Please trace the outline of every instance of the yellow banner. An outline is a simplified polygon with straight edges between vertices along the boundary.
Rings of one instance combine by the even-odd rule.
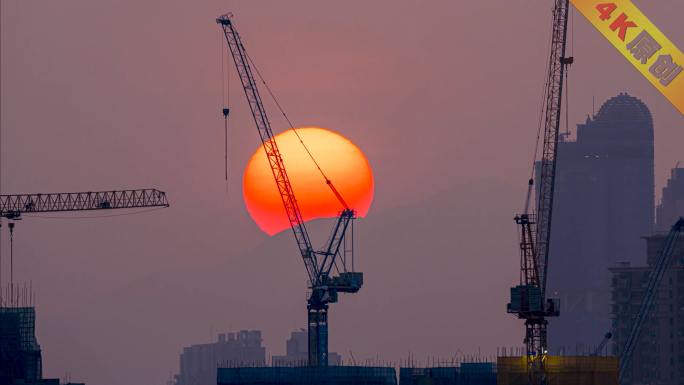
[[[628,0],[613,0],[609,2],[598,0],[569,0],[655,87],[684,115],[684,54],[680,51]]]

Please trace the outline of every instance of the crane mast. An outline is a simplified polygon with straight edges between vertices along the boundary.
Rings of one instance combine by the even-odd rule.
[[[348,229],[353,228],[354,210],[349,208],[331,182],[326,177],[326,182],[341,203],[343,208],[336,220],[326,245],[319,252],[313,249],[307,230],[284,165],[282,157],[276,142],[250,66],[250,59],[232,22],[232,12],[219,17],[216,22],[221,25],[257,128],[280,195],[309,277],[308,288],[312,290],[307,299],[309,334],[309,355],[308,364],[312,366],[328,366],[328,303],[337,302],[337,292],[353,293],[358,292],[363,282],[362,272],[347,271],[346,262],[346,251],[339,258],[341,247]],[[333,267],[339,272],[339,277],[330,277]]]
[[[539,194],[536,208],[537,214],[527,212],[534,180],[529,181],[527,200],[524,213],[514,218],[519,227],[521,264],[520,285],[511,289],[511,301],[508,305],[508,312],[517,315],[519,319],[525,319],[526,332],[525,341],[528,384],[535,385],[546,384],[547,318],[560,315],[560,301],[556,299],[546,299],[547,271],[550,241],[558,142],[561,114],[561,105],[565,65],[571,63],[572,58],[565,58],[567,29],[569,10],[569,0],[554,0],[552,40],[545,89],[545,102],[543,107],[544,127]]]

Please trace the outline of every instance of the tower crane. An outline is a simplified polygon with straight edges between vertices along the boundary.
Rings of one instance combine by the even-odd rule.
[[[363,273],[352,271],[347,270],[347,254],[346,249],[340,256],[340,247],[344,242],[349,227],[353,235],[353,221],[356,212],[347,205],[329,179],[325,178],[326,183],[341,203],[342,209],[335,221],[329,237],[324,247],[318,251],[313,248],[281,155],[276,142],[252,72],[253,63],[249,57],[234,26],[232,12],[219,17],[216,22],[221,25],[249,105],[280,195],[309,278],[308,287],[311,291],[307,297],[308,341],[308,365],[313,366],[328,366],[328,304],[337,302],[339,293],[357,293],[363,283]],[[338,276],[332,277],[333,268],[338,272]]]
[[[14,221],[22,220],[22,214],[66,212],[121,209],[131,208],[169,207],[165,192],[154,189],[143,189],[139,190],[106,191],[94,192],[60,193],[42,194],[0,195],[0,218],[7,218],[10,231],[10,243],[13,239]],[[13,278],[12,280],[11,291],[13,290]],[[0,219],[0,226],[3,224]],[[11,294],[12,301],[14,296]]]
[[[638,285],[634,287],[641,288],[645,288],[642,300],[631,328],[623,346],[620,350],[619,373],[619,377],[621,384],[627,372],[628,367],[636,345],[639,339],[648,316],[667,268],[670,264],[670,260],[675,250],[680,234],[684,232],[684,218],[680,217],[680,219],[674,224],[659,250],[655,261],[644,275]],[[629,316],[629,311],[633,301],[636,297],[638,291],[634,291],[627,302],[619,316],[614,321],[612,327],[595,351],[594,355],[598,355],[612,337],[619,324],[620,320]]]
[[[0,195],[0,216],[9,220],[21,220],[21,213],[35,213],[85,211],[130,208],[163,207],[169,207],[165,192],[154,189],[135,190],[67,193],[12,195]]]
[[[508,305],[507,312],[515,315],[520,319],[525,320],[526,334],[524,341],[526,348],[526,361],[529,385],[546,385],[547,318],[560,316],[560,299],[546,298],[547,275],[550,242],[557,154],[561,113],[561,105],[565,66],[573,62],[573,57],[565,58],[567,29],[569,10],[569,0],[554,0],[553,23],[550,54],[545,87],[545,102],[542,113],[544,127],[540,182],[536,218],[532,207],[532,213],[529,212],[531,196],[534,182],[530,178],[524,212],[514,218],[519,227],[519,236],[521,264],[520,285],[511,289],[511,301]]]

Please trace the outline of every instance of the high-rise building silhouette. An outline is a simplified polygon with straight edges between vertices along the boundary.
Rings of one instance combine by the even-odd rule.
[[[668,233],[673,225],[680,217],[684,216],[684,167],[679,167],[680,163],[678,163],[675,168],[671,170],[671,174],[666,185],[662,190],[662,195],[659,203],[656,209],[656,231],[660,233]]]
[[[684,255],[684,235],[679,235],[678,243],[672,251],[669,264],[663,275],[656,297],[652,305],[646,322],[636,344],[624,378],[620,383],[624,385],[637,384],[679,384],[684,382],[684,362],[679,359],[684,356],[684,343],[679,341],[684,333],[684,322],[681,316],[684,305],[684,273],[682,262]],[[634,266],[626,262],[619,262],[610,268],[613,277],[611,284],[611,317],[618,321],[612,337],[612,343],[606,346],[607,353],[618,356],[624,353],[625,344],[639,309],[645,290],[642,279],[648,279],[649,269],[657,263],[660,251],[667,235],[660,233],[645,237],[647,248],[646,261]]]
[[[608,269],[618,262],[629,262],[633,264],[645,264],[646,247],[642,237],[653,235],[654,228],[654,128],[652,116],[648,108],[641,100],[624,93],[610,99],[603,104],[596,115],[577,125],[576,139],[571,141],[562,134],[558,150],[557,172],[549,263],[548,294],[561,299],[561,317],[550,321],[549,334],[550,353],[555,354],[559,348],[567,354],[580,354],[599,344],[610,325],[610,296],[611,274]],[[537,187],[539,179],[539,167],[537,167]]]

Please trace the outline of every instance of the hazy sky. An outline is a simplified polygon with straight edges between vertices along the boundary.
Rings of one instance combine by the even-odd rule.
[[[470,219],[474,229],[514,217],[515,211],[493,214],[490,207],[509,207],[498,201],[522,203],[532,161],[551,21],[552,1],[435,1],[431,2],[363,1],[327,2],[301,1],[28,1],[2,1],[2,159],[1,194],[157,188],[166,192],[172,207],[162,211],[105,219],[80,220],[25,218],[15,229],[15,281],[31,280],[38,299],[38,337],[43,349],[46,377],[57,377],[70,370],[78,381],[114,384],[122,380],[145,384],[177,371],[182,344],[207,342],[210,320],[189,318],[182,327],[162,329],[183,337],[174,348],[153,350],[166,336],[149,330],[147,345],[157,361],[146,366],[116,369],[131,377],[99,379],[96,372],[124,354],[125,345],[100,345],[85,337],[106,332],[97,328],[60,334],[59,327],[85,314],[104,320],[112,341],[124,341],[130,324],[115,317],[122,312],[150,313],[146,306],[131,308],[122,296],[119,308],[93,305],[122,293],[135,297],[134,289],[165,275],[183,277],[179,272],[222,266],[265,242],[274,244],[252,221],[241,200],[241,173],[260,142],[232,64],[230,68],[230,178],[227,194],[223,173],[223,130],[221,73],[224,38],[215,18],[230,11],[246,48],[295,126],[321,126],[348,137],[366,154],[375,176],[375,199],[370,213],[382,218],[387,209],[421,201],[458,186],[483,179],[500,180],[505,188],[491,195],[492,206],[477,192],[459,194],[453,208],[479,203]],[[657,197],[676,161],[684,160],[684,117],[577,12],[573,14],[568,53],[576,58],[569,75],[569,118],[571,131],[592,112],[592,96],[597,109],[607,99],[624,91],[643,100],[654,113]],[[512,221],[501,225],[504,246],[484,241],[480,251],[497,256],[491,264],[507,264],[511,269],[476,270],[430,295],[448,300],[456,293],[470,293],[468,304],[493,301],[489,290],[473,291],[473,286],[502,281],[498,300],[505,301],[506,287],[516,284],[515,226]],[[681,20],[684,4],[679,0],[632,0],[680,50],[684,48]],[[264,324],[248,318],[234,328],[262,328],[269,354],[281,354],[292,317]],[[416,268],[469,266],[452,259],[453,248],[414,256]],[[482,335],[481,346],[488,349],[520,339],[518,327]],[[422,339],[397,340],[397,358],[410,349],[449,354]],[[301,294],[290,305],[304,317],[304,270],[294,254],[289,257],[301,274],[292,280]],[[455,311],[444,329],[473,323],[473,308]],[[2,284],[9,282],[7,226],[2,229]],[[190,311],[159,290],[149,303],[166,304],[180,314]],[[337,313],[337,325],[349,318],[359,328],[345,331],[353,336],[366,329],[360,314]],[[430,327],[430,319],[407,311],[407,331]],[[450,229],[459,218],[426,217],[421,219],[435,228]],[[266,107],[277,133],[287,126],[267,97]],[[516,323],[498,302],[492,305],[502,324]],[[452,237],[471,251],[470,236],[455,230]],[[189,278],[181,287],[200,290],[203,281]],[[68,359],[86,351],[100,363]],[[406,286],[410,273],[386,283]],[[415,244],[429,229],[418,225]],[[282,234],[283,240],[295,246],[290,234]],[[379,275],[387,265],[375,264]]]

